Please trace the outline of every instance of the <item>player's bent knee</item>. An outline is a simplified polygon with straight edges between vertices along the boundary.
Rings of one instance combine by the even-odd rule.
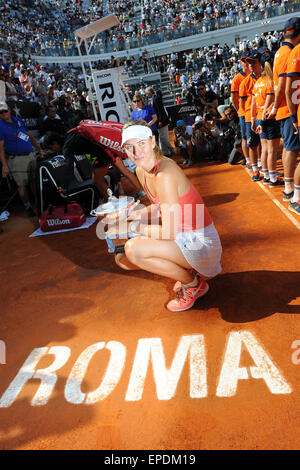
[[[142,252],[140,241],[136,238],[127,241],[125,245],[125,252],[126,256],[132,263],[136,264],[140,258],[141,259],[143,257]]]

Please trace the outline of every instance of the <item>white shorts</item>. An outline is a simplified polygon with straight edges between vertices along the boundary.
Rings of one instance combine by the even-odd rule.
[[[220,263],[222,252],[222,247],[218,233],[213,223],[212,224],[200,230],[182,232],[178,232],[176,236],[175,241],[178,246],[191,267],[201,274],[206,277],[214,277],[222,271],[222,268]]]

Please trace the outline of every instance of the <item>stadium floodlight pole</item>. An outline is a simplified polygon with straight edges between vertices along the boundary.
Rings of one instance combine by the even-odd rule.
[[[93,77],[93,72],[90,54],[95,39],[98,33],[105,31],[119,25],[120,23],[119,19],[115,15],[111,14],[102,18],[79,29],[74,32],[76,40],[76,43],[81,61],[81,64],[85,80],[86,85],[89,91],[89,95],[91,98],[94,115],[96,120],[98,120],[97,112],[91,90],[91,83],[87,76],[85,69],[84,62],[81,52],[80,47],[83,41],[86,49],[87,60],[89,64],[90,72],[90,77]],[[93,38],[89,46],[87,41],[89,38]]]

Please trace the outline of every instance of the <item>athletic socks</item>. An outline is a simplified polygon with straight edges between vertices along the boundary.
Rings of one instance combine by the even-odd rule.
[[[263,174],[265,179],[268,179],[266,180],[270,179],[269,172],[269,170],[267,169],[262,169]]]
[[[295,183],[294,188],[294,194],[292,200],[290,201],[294,203],[300,201],[300,185],[296,185]]]
[[[294,183],[293,185],[294,179],[292,178],[286,178],[285,176],[284,181],[284,191],[287,195],[288,194],[292,192],[293,192],[294,188]]]
[[[253,173],[257,172],[258,171],[258,167],[257,164],[252,164],[252,169]]]
[[[274,171],[269,171],[270,179],[271,182],[274,183],[278,180],[277,179],[276,170],[272,170]]]

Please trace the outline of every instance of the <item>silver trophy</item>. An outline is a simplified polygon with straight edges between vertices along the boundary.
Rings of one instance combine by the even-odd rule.
[[[93,216],[101,217],[105,216],[109,219],[113,219],[119,222],[125,219],[127,219],[132,212],[136,207],[139,204],[140,200],[135,201],[134,197],[122,196],[118,198],[113,195],[111,189],[108,189],[107,192],[108,196],[108,200],[104,203],[99,205],[96,209],[94,209],[89,213]],[[105,240],[108,246],[108,252],[117,254],[118,253],[124,253],[124,245],[115,246],[112,238],[106,234]],[[123,234],[115,234],[114,239],[132,238],[141,235],[135,232],[137,226],[133,221],[130,225],[130,231]]]

